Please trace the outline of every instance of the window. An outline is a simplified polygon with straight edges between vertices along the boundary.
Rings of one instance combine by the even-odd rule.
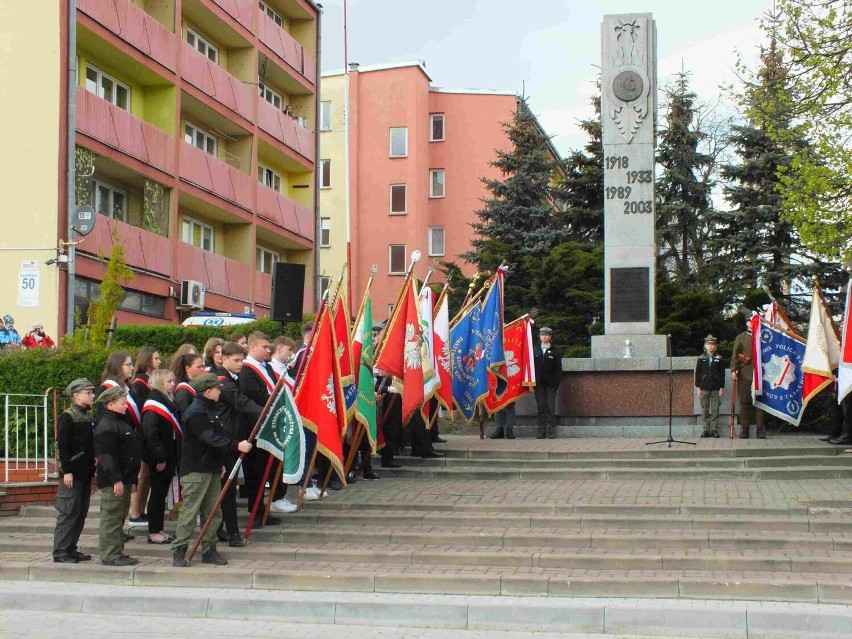
[[[271,104],[277,109],[282,110],[283,99],[281,95],[262,82],[258,82],[259,96]]]
[[[279,257],[278,253],[259,246],[256,249],[256,269],[261,272],[269,274],[272,274],[274,264],[279,261]]]
[[[216,137],[200,128],[186,121],[185,126],[185,141],[189,144],[204,151],[210,155],[216,157],[217,155],[217,141]]]
[[[262,12],[266,14],[269,18],[273,20],[279,27],[283,27],[283,17],[261,0],[259,2],[259,6]]]
[[[163,317],[165,313],[165,306],[166,298],[137,291],[126,289],[119,305],[120,309],[136,313],[158,317]],[[75,280],[74,300],[75,310],[79,312],[83,324],[88,321],[88,310],[90,302],[100,296],[100,284],[96,281],[84,279],[78,276]]]
[[[105,216],[111,219],[126,221],[127,215],[127,192],[105,183],[97,181],[93,181],[93,201],[96,212]]]
[[[273,170],[260,164],[258,166],[258,181],[277,192],[282,193],[282,176]]]
[[[320,237],[320,247],[330,247],[331,218],[321,218]]]
[[[331,280],[330,276],[320,276],[320,300],[325,293],[329,288]]]
[[[331,164],[331,160],[320,160],[320,188],[330,188],[331,186],[330,174]]]
[[[184,217],[182,227],[182,241],[207,251],[214,252],[214,229],[209,225],[188,217]]]
[[[125,110],[130,110],[130,88],[95,67],[87,65],[86,72],[86,89],[90,92],[118,107]]]
[[[186,33],[186,39],[187,43],[205,56],[210,60],[218,64],[218,49],[192,29],[187,28]]]
[[[331,120],[332,116],[332,105],[331,101],[322,101],[320,104],[320,131],[330,131],[332,128]]]
[[[404,275],[406,272],[406,249],[405,245],[389,245],[389,274],[400,274]]]
[[[390,157],[407,157],[408,153],[407,146],[407,127],[402,127],[400,128],[390,128]]]
[[[429,230],[428,247],[429,249],[428,256],[444,256],[445,252],[444,239],[444,227],[430,227]]]
[[[390,186],[390,214],[395,215],[406,214],[407,210],[407,189],[405,184],[394,184]]]
[[[430,170],[430,198],[443,198],[445,195],[445,171],[442,169],[436,169],[434,170]]]
[[[430,141],[444,141],[444,114],[431,114]]]

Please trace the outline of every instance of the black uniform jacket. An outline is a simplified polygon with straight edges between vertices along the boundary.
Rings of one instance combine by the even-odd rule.
[[[94,433],[94,447],[98,462],[96,477],[98,488],[111,486],[120,481],[126,484],[136,484],[141,462],[141,451],[138,438],[132,427],[124,420],[123,415],[105,409]]]
[[[179,441],[172,425],[166,418],[153,411],[149,410],[143,412],[142,425],[142,458],[150,467],[165,462],[168,466],[173,468],[177,464]],[[168,408],[180,423],[179,411],[173,401],[156,389],[151,389],[149,399],[159,402]]]
[[[190,473],[219,473],[227,456],[237,454],[238,441],[228,437],[216,412],[216,404],[199,394],[186,412],[184,423],[184,434],[180,470],[180,477]]]
[[[73,404],[59,416],[57,434],[57,450],[62,474],[72,474],[75,479],[88,482],[95,474],[94,435],[94,414],[92,409],[84,409]]]
[[[702,390],[709,391],[717,391],[723,388],[725,384],[725,366],[721,357],[715,353],[712,355],[705,353],[697,358],[695,372],[695,386]]]
[[[231,437],[241,440],[246,439],[263,410],[263,406],[258,404],[241,392],[237,381],[225,368],[216,368],[211,371],[219,377],[221,388],[220,400],[217,404],[217,411],[226,433]],[[247,432],[245,427],[248,423],[252,423]]]
[[[540,344],[534,345],[534,360],[536,379],[536,383],[550,388],[555,390],[559,387],[562,371],[562,358],[560,353],[556,347],[552,345],[545,353]]]

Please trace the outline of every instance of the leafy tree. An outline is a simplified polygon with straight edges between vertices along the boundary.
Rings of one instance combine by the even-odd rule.
[[[117,233],[113,228],[113,244],[110,257],[107,262],[98,297],[89,304],[88,317],[89,339],[94,347],[99,348],[106,346],[110,324],[124,294],[123,285],[131,281],[134,277],[134,273],[126,264],[123,247],[117,238]]]
[[[581,120],[578,125],[588,135],[588,140],[583,150],[574,150],[564,161],[565,175],[557,186],[556,195],[561,209],[557,214],[559,220],[566,228],[569,240],[597,244],[602,243],[604,238],[604,185],[603,166],[604,160],[602,138],[600,85],[598,81],[598,93],[591,100],[594,109],[595,117]]]
[[[658,263],[665,271],[671,271],[679,281],[686,282],[700,279],[705,260],[705,243],[709,230],[707,215],[711,208],[712,172],[712,158],[700,148],[704,135],[697,126],[699,113],[696,94],[689,88],[688,73],[678,73],[672,87],[666,89],[667,103],[666,113],[660,135],[657,159],[662,171],[657,183],[656,194],[658,201],[656,227],[659,250]]]
[[[770,135],[792,153],[789,166],[781,167],[780,190],[788,218],[799,231],[802,241],[817,252],[848,262],[852,259],[852,223],[848,213],[852,205],[852,146],[849,142],[852,131],[852,81],[850,74],[852,63],[852,0],[779,0],[777,13],[767,14],[762,24],[764,30],[777,37],[785,53],[788,87],[783,107],[790,112],[792,126],[785,127],[783,120],[768,119]],[[799,147],[790,142],[801,137],[805,138],[809,145]]]
[[[476,265],[480,272],[494,272],[502,261],[510,266],[510,277],[506,280],[505,303],[507,316],[525,313],[531,300],[532,266],[549,254],[566,234],[556,223],[553,216],[554,202],[551,184],[557,165],[550,150],[549,141],[542,131],[524,99],[519,99],[512,121],[502,125],[512,146],[508,151],[497,151],[497,159],[490,163],[501,172],[501,179],[482,178],[490,196],[483,200],[484,207],[476,212],[480,220],[472,224],[476,236],[471,242],[472,250],[461,256],[468,262]]]

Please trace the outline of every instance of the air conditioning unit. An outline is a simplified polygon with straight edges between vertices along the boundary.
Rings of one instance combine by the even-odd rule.
[[[203,283],[192,280],[181,280],[180,305],[182,307],[196,309],[204,309],[205,291]]]

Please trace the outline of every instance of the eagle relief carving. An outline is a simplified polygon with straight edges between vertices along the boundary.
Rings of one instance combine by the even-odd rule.
[[[611,95],[616,99],[611,102],[609,114],[626,142],[630,143],[648,112],[648,107],[646,93],[646,82],[640,72],[644,67],[644,56],[640,53],[641,28],[636,20],[628,21],[619,20],[614,29],[617,44],[613,60],[616,73],[611,85]]]

